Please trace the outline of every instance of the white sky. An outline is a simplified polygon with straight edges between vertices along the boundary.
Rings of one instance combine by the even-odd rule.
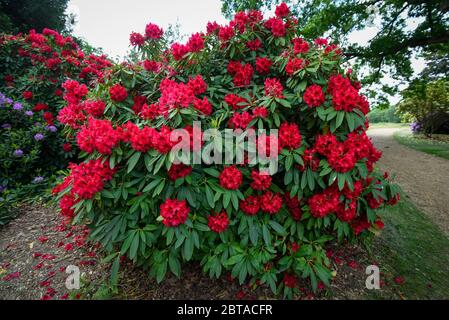
[[[179,23],[181,34],[186,35],[196,32],[205,31],[207,21],[216,21],[220,24],[225,24],[226,20],[221,13],[221,0],[215,0],[87,0],[69,0],[69,12],[76,13],[78,22],[74,31],[75,35],[82,37],[95,47],[100,47],[108,54],[114,57],[123,57],[129,49],[129,34],[134,31],[143,33],[147,22],[154,22],[166,30],[169,25]],[[364,30],[355,32],[349,36],[350,41],[363,44],[376,34],[376,28],[372,27]],[[425,66],[423,60],[413,59],[413,66],[415,70],[415,74],[420,72]],[[409,26],[413,25],[416,21],[410,21]],[[397,101],[397,97],[391,100],[393,103]],[[386,82],[391,83],[391,79],[387,78]]]

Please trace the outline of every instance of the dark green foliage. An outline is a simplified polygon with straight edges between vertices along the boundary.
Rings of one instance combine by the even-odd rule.
[[[67,16],[65,12],[67,8],[68,0],[42,0],[38,1],[32,0],[0,0],[0,32],[8,33],[27,32],[34,28],[37,32],[41,32],[45,28],[49,28],[60,32],[67,30],[67,23],[66,25]]]

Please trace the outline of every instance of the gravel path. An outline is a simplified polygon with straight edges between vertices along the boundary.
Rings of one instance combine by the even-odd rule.
[[[376,147],[383,152],[383,156],[379,162],[380,168],[396,176],[395,180],[407,194],[411,201],[424,212],[449,236],[449,161],[435,156],[411,149],[398,143],[392,135],[399,130],[408,130],[397,128],[380,128],[367,131],[372,140]]]

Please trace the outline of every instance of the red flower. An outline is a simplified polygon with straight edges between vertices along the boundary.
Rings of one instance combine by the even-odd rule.
[[[283,98],[283,87],[281,83],[278,79],[274,78],[267,78],[264,83],[265,87],[265,95],[268,96],[279,98]]]
[[[39,242],[44,243],[48,241],[49,239],[48,237],[44,236],[40,236],[38,239]]]
[[[104,102],[100,100],[96,100],[98,101],[86,101],[84,104],[84,109],[88,115],[90,115],[94,117],[102,117],[104,113],[106,106]]]
[[[143,63],[144,68],[146,71],[153,72],[158,72],[160,68],[160,67],[159,63],[153,60],[145,60]]]
[[[218,36],[221,42],[227,42],[233,38],[235,34],[234,29],[232,26],[225,26],[219,28]]]
[[[222,187],[228,190],[235,190],[239,188],[242,183],[243,177],[241,172],[234,166],[230,166],[223,169],[219,176],[220,184]]]
[[[260,205],[263,212],[268,213],[271,215],[278,213],[281,208],[283,203],[283,199],[282,198],[279,194],[271,192],[272,191],[267,191],[266,193],[261,196],[260,197]]]
[[[100,120],[92,118],[89,118],[88,123],[81,128],[77,135],[77,142],[81,150],[90,153],[96,151],[104,155],[108,155],[111,154],[113,148],[115,148],[121,139],[121,134],[113,128],[111,122],[108,120]]]
[[[65,143],[63,146],[64,153],[65,152],[67,153],[72,151],[72,145],[70,143]]]
[[[46,104],[42,103],[38,103],[38,105],[37,103],[33,109],[33,111],[37,112],[41,111],[45,111],[49,109],[49,106]]]
[[[269,18],[265,23],[265,27],[268,29],[270,29],[274,37],[284,37],[286,34],[286,25],[281,18]]]
[[[265,57],[258,57],[256,60],[256,71],[261,74],[268,74],[273,63],[271,60]]]
[[[290,13],[290,12],[289,8],[285,2],[283,2],[275,8],[275,13],[278,18],[282,18],[287,17]]]
[[[55,119],[54,115],[50,112],[44,112],[43,114],[43,118],[46,122],[49,125],[53,125]]]
[[[208,225],[209,227],[213,232],[220,233],[226,230],[229,224],[229,219],[227,214],[224,211],[219,214],[209,216],[208,219]]]
[[[260,47],[261,49],[262,44],[260,40],[259,39],[255,39],[255,40],[248,41],[246,45],[248,49],[250,49],[252,51],[257,51]]]
[[[268,112],[266,108],[261,106],[262,107],[258,107],[254,108],[252,112],[254,117],[265,118],[268,116]]]
[[[260,209],[259,197],[255,196],[249,196],[245,199],[240,201],[239,208],[247,215],[252,216],[257,214]]]
[[[163,34],[163,30],[158,26],[156,24],[150,23],[146,25],[145,31],[145,35],[147,39],[159,39],[161,38]]]
[[[121,102],[127,99],[128,95],[126,88],[125,88],[119,84],[114,84],[109,90],[110,95],[111,99],[112,100],[116,102]]]
[[[286,273],[284,276],[283,281],[284,285],[289,288],[295,288],[297,285],[298,280],[296,276],[295,275],[291,275]]]
[[[301,146],[302,138],[300,133],[299,128],[297,125],[293,123],[283,122],[280,127],[279,130],[279,141],[281,148],[293,149],[297,149]]]
[[[303,97],[305,103],[310,107],[317,107],[321,106],[324,102],[325,100],[325,96],[321,87],[322,86],[316,85],[310,85],[306,90]]]
[[[142,46],[145,42],[145,38],[142,34],[134,32],[130,34],[130,41],[131,45],[136,46]]]
[[[301,246],[296,242],[293,242],[291,246],[291,249],[293,253],[295,253],[299,250]]]
[[[187,85],[192,91],[194,95],[199,95],[205,93],[208,87],[206,83],[201,75],[198,75],[193,78],[190,78],[187,84]]]
[[[233,110],[237,110],[243,108],[248,105],[248,101],[244,98],[232,93],[231,94],[227,94],[224,99],[224,100]]]
[[[24,91],[22,94],[23,98],[27,100],[31,100],[33,97],[33,93],[30,91]]]
[[[307,53],[309,50],[309,45],[305,40],[300,38],[295,38],[297,39],[293,39],[294,49],[294,53],[296,54]]]
[[[296,58],[292,58],[294,59],[289,59],[289,60],[286,66],[286,73],[291,76],[296,72],[304,67],[304,62],[302,59]]]
[[[333,188],[329,188],[320,193],[315,194],[309,198],[308,203],[312,216],[316,218],[322,218],[327,215],[336,211],[338,207],[339,203],[339,195]]]
[[[175,227],[183,223],[187,220],[188,214],[190,210],[185,200],[180,201],[176,199],[167,199],[164,203],[160,205],[160,213],[163,219],[163,224],[168,227]]]
[[[199,33],[196,33],[192,35],[191,36],[186,44],[186,46],[189,52],[198,52],[204,49],[204,42],[203,35]]]
[[[267,173],[261,173],[257,171],[252,171],[251,174],[253,181],[251,184],[251,188],[255,190],[259,190],[263,191],[264,190],[269,189],[272,180],[271,176]]]
[[[70,176],[73,182],[72,192],[82,199],[90,199],[99,191],[103,190],[104,184],[111,179],[116,170],[110,169],[108,160],[104,163],[99,159],[97,160],[88,160],[90,161],[78,165],[74,164],[70,164],[69,168],[72,170]]]
[[[169,170],[168,173],[169,178],[174,181],[178,179],[189,175],[192,171],[192,167],[188,166],[185,165],[185,164],[179,163],[181,164],[172,164],[172,165]]]
[[[403,285],[405,282],[405,281],[404,277],[400,276],[398,276],[394,278],[394,282],[399,285]]]
[[[175,61],[178,61],[182,59],[189,51],[189,50],[186,45],[184,45],[177,43],[173,43],[171,47],[171,52]]]

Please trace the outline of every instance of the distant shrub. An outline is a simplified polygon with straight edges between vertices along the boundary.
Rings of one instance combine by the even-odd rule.
[[[390,107],[386,109],[382,109],[376,108],[370,111],[367,116],[371,124],[372,123],[400,123],[401,121],[400,117],[396,114],[396,107],[394,106],[388,106]]]

